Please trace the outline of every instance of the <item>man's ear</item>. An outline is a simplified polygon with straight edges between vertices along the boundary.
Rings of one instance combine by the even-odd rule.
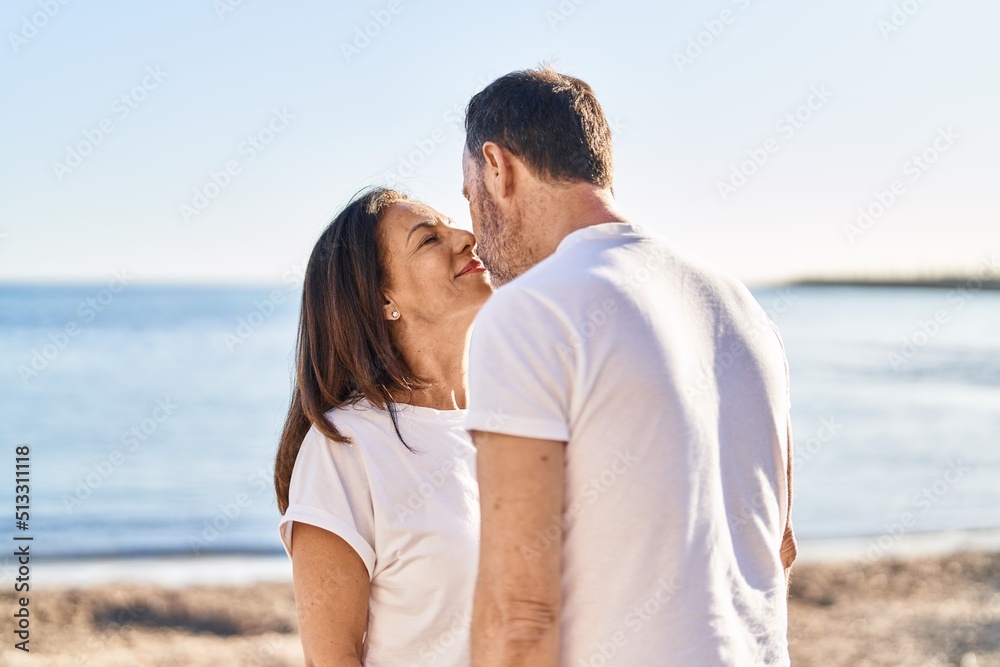
[[[515,178],[515,157],[497,144],[493,142],[485,142],[482,147],[482,151],[485,163],[483,167],[483,181],[487,186],[496,199],[506,198],[510,197],[513,191]]]

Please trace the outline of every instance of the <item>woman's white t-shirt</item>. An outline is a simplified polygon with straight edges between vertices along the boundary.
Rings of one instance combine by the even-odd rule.
[[[464,666],[470,663],[469,630],[478,556],[480,512],[475,467],[475,450],[464,427],[466,410],[443,411],[408,405],[396,405],[399,431],[412,453],[399,439],[389,415],[363,399],[354,405],[331,410],[327,415],[339,432],[351,438],[353,444],[331,442],[314,425],[305,437],[295,463],[289,489],[289,505],[279,524],[282,541],[290,557],[294,522],[304,522],[327,530],[343,538],[363,559],[371,579],[368,624],[362,661],[367,667]]]

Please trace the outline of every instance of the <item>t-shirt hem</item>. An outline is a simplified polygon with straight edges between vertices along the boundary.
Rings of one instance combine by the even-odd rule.
[[[469,410],[465,425],[467,431],[481,431],[518,437],[559,441],[565,442],[569,440],[569,432],[566,424],[560,421],[545,419],[517,417],[506,415],[496,411],[476,410]]]
[[[376,556],[374,550],[362,536],[343,519],[333,514],[314,507],[303,505],[289,505],[279,524],[280,537],[286,553],[291,558],[291,543],[292,523],[296,521],[313,525],[328,531],[340,537],[352,547],[363,561],[371,579],[374,571]]]

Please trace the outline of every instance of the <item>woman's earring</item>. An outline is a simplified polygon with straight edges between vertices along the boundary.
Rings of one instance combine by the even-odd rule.
[[[391,317],[394,319],[398,319],[400,314],[399,313],[399,312],[394,310],[393,312],[392,310]]]

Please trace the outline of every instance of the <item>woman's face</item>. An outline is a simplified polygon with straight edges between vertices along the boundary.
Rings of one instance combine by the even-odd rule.
[[[399,319],[412,323],[425,322],[435,324],[457,317],[472,318],[492,292],[488,273],[475,254],[475,237],[471,232],[454,227],[452,221],[428,206],[414,201],[399,201],[389,206],[383,214],[380,224],[383,249],[388,275],[386,315],[391,320],[393,310],[399,313]]]

